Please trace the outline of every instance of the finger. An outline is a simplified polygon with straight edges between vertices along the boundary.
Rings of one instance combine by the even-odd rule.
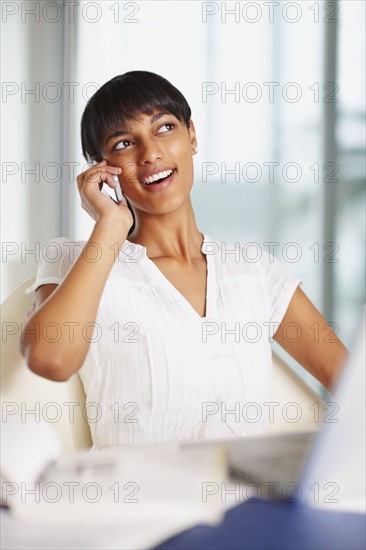
[[[84,187],[87,181],[90,176],[90,174],[93,174],[93,169],[95,165],[93,167],[86,170],[77,176],[77,184],[79,192],[80,194],[82,189]]]
[[[110,187],[114,189],[116,188],[118,184],[117,183],[114,179],[113,175],[111,174],[107,174],[105,181]]]
[[[113,181],[113,175],[117,175],[121,172],[121,168],[113,166],[105,166],[101,167],[100,166],[92,168],[92,170],[85,172],[84,185],[89,185],[90,183],[99,185],[104,182],[109,181]]]
[[[99,190],[101,190],[105,181],[110,187],[115,188],[116,185],[113,179],[113,175],[118,176],[123,170],[119,167],[114,167],[105,165],[103,166],[95,165],[94,167],[79,175],[77,181],[79,191],[80,195],[85,189],[87,187],[98,184]]]
[[[95,181],[105,181],[109,173],[110,174],[114,175],[118,175],[121,173],[122,169],[119,167],[105,166],[101,167],[97,166],[99,167],[94,167],[93,171],[90,172],[90,174],[91,178],[95,178]]]
[[[106,172],[110,172],[118,174],[120,173],[121,169],[120,167],[113,167],[106,165],[106,161],[102,161],[102,162],[94,165],[79,175],[77,178],[78,185],[84,183],[91,175],[96,174],[100,176],[102,178],[103,173]]]

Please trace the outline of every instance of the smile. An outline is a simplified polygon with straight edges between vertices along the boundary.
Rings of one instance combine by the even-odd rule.
[[[174,176],[175,170],[169,169],[170,170],[163,171],[146,178],[141,182],[142,186],[151,191],[158,191],[168,186],[171,182]]]
[[[149,177],[145,178],[142,182],[142,183],[147,184],[149,184],[157,182],[159,180],[164,179],[169,176],[173,173],[173,169],[169,169],[165,171],[162,171]]]

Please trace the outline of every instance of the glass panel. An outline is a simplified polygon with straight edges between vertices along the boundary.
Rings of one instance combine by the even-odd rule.
[[[334,264],[335,274],[335,316],[339,321],[341,337],[351,345],[361,315],[362,305],[365,300],[365,160],[366,148],[365,139],[366,135],[365,120],[365,3],[360,1],[341,1],[340,6],[340,14],[338,58],[338,72],[339,94],[338,115],[336,131],[339,165],[338,183],[334,184],[337,198],[336,240],[339,245],[339,262]]]

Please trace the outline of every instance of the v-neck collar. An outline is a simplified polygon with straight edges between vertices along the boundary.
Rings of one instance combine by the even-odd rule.
[[[207,273],[206,278],[206,289],[205,312],[205,316],[202,318],[190,303],[181,293],[165,276],[155,263],[147,255],[147,249],[143,246],[126,240],[126,242],[138,247],[148,265],[154,270],[158,277],[171,292],[180,302],[185,309],[198,320],[202,322],[216,317],[216,301],[215,297],[216,289],[216,271],[215,260],[212,254],[207,254],[206,247],[208,240],[208,236],[202,232],[203,240],[200,251],[206,256]]]

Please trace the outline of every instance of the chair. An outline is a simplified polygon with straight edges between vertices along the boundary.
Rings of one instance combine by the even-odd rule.
[[[277,353],[272,352],[272,385],[270,399],[270,403],[279,403],[274,409],[274,422],[267,424],[266,433],[317,430],[321,427],[324,416],[324,401],[315,391],[310,388],[302,378],[296,373],[293,370]]]
[[[17,287],[6,299],[1,306],[2,343],[1,350],[1,370],[0,374],[1,388],[2,416],[19,415],[34,419],[38,422],[45,422],[57,431],[63,450],[68,451],[92,447],[92,440],[85,410],[85,395],[82,383],[77,373],[65,382],[55,382],[41,377],[32,372],[27,366],[19,350],[19,342],[22,323],[25,323],[25,311],[31,307],[33,294],[25,294],[25,289],[35,281],[33,277]]]
[[[92,447],[92,441],[89,426],[86,419],[85,406],[85,395],[81,381],[77,373],[65,382],[54,382],[38,376],[29,369],[19,351],[19,340],[21,332],[21,325],[25,320],[25,312],[31,306],[33,294],[25,294],[25,289],[33,283],[33,278],[23,283],[10,294],[1,306],[2,336],[1,361],[1,397],[3,414],[27,414],[46,422],[57,431],[63,450],[68,451]],[[277,354],[273,353],[273,379],[271,401],[280,403],[276,409],[275,422],[268,424],[267,432],[277,432],[315,429],[320,426],[315,420],[314,403],[319,403],[319,410],[322,411],[322,399],[305,384]],[[302,413],[298,422],[289,422],[290,408],[287,415],[282,413],[288,404],[296,402]],[[291,418],[295,415],[292,407]]]

